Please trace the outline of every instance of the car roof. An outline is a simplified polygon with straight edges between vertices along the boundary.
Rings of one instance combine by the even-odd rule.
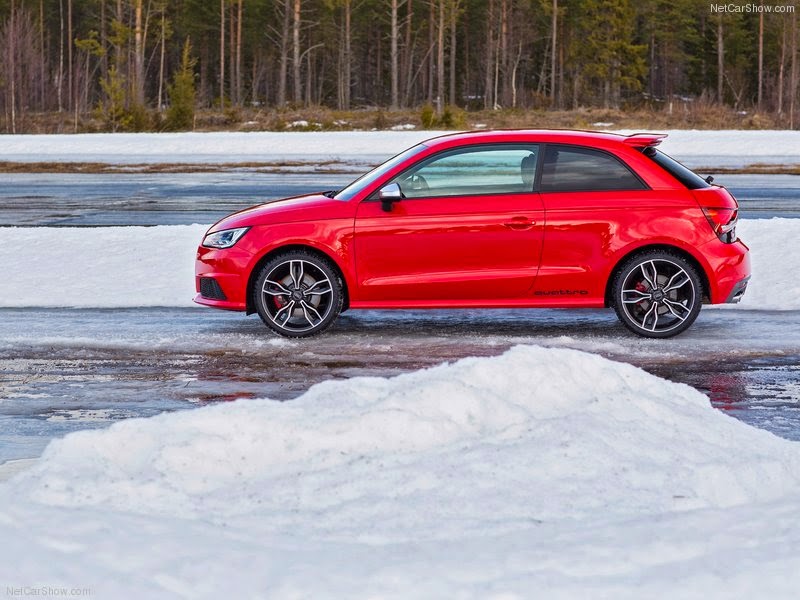
[[[427,147],[441,149],[466,145],[472,143],[488,143],[531,142],[573,144],[604,148],[624,146],[639,148],[657,145],[667,135],[656,133],[636,133],[629,135],[624,135],[615,133],[580,130],[550,129],[503,129],[499,130],[482,130],[447,134],[427,140],[422,143]]]

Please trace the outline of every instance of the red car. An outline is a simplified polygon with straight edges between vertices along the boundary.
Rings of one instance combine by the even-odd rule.
[[[612,307],[628,330],[647,337],[666,338],[686,330],[696,318],[703,303],[735,303],[743,296],[750,273],[748,249],[736,236],[738,203],[726,189],[703,179],[655,148],[665,135],[641,134],[626,136],[596,132],[529,130],[472,132],[436,137],[402,152],[337,192],[325,192],[265,203],[228,216],[210,228],[197,252],[195,302],[216,308],[257,313],[268,327],[286,337],[302,337],[325,331],[345,309],[427,308]]]

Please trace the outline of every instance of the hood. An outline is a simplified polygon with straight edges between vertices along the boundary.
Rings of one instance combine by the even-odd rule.
[[[265,225],[315,220],[320,220],[345,217],[352,214],[352,208],[348,202],[330,198],[320,193],[268,201],[262,204],[247,208],[227,216],[216,223],[209,229],[209,233],[216,231],[239,227]]]

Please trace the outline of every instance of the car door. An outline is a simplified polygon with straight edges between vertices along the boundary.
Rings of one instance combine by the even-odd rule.
[[[609,260],[617,246],[629,242],[627,224],[633,218],[644,223],[654,222],[663,211],[663,201],[658,192],[649,189],[639,177],[617,157],[605,151],[577,146],[548,144],[544,150],[539,187],[547,218],[540,269],[534,288],[537,303],[557,305],[570,304],[603,305],[606,281],[604,276]]]
[[[390,181],[399,185],[404,197],[387,207],[374,195],[359,204],[355,221],[354,240],[359,300],[375,306],[405,301],[438,304],[489,301],[519,298],[529,294],[539,265],[544,215],[540,199],[533,189],[538,150],[536,144],[495,144],[465,147],[440,153],[422,160]]]

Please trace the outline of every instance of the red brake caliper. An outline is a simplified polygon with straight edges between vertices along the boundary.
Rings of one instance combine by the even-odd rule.
[[[648,289],[644,284],[644,283],[640,281],[636,285],[635,289],[640,292],[645,293],[649,290]],[[636,302],[636,304],[638,304],[645,300],[645,297],[638,301],[640,302]]]

